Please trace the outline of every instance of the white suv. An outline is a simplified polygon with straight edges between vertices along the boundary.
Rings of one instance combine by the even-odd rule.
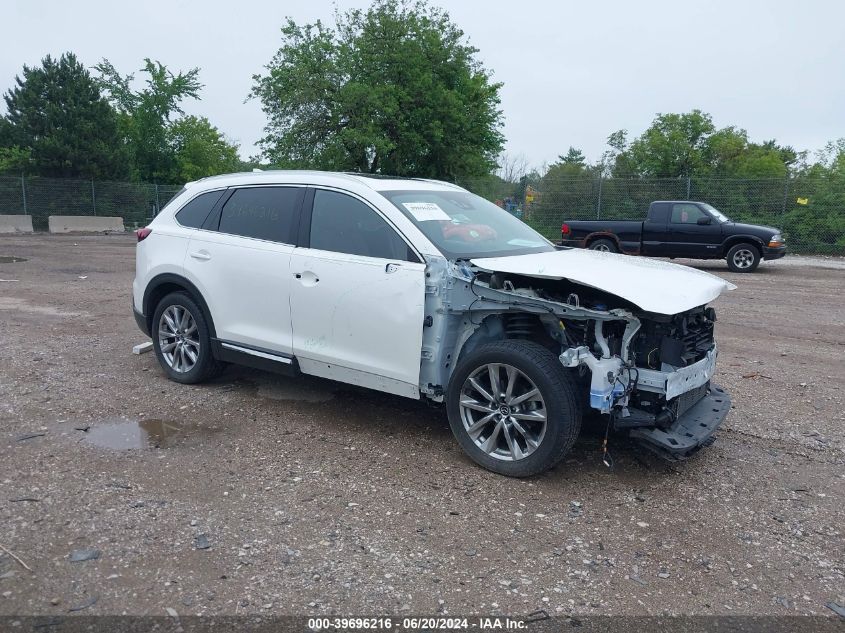
[[[229,362],[295,375],[300,372],[412,398],[428,398],[445,404],[452,430],[469,457],[490,470],[512,476],[529,476],[555,465],[573,445],[586,409],[604,416],[609,428],[620,430],[670,459],[687,457],[708,441],[731,407],[727,394],[709,383],[715,367],[714,310],[705,306],[731,285],[716,277],[684,266],[606,253],[557,247],[503,209],[449,182],[303,171],[270,171],[219,176],[188,184],[146,228],[139,230],[133,297],[136,322],[152,339],[158,359],[169,379],[192,384],[214,376]]]

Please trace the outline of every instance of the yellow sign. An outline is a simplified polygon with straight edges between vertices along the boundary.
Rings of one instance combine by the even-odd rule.
[[[809,201],[809,199],[807,198],[797,198],[796,202],[800,205],[807,205]]]
[[[532,195],[526,195],[526,197],[525,199],[527,203],[532,203],[534,200],[534,196]]]

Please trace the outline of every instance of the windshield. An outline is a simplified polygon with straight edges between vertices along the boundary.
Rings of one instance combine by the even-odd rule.
[[[555,246],[521,221],[503,209],[480,197],[465,191],[426,191],[381,191],[380,194],[387,198],[423,232],[426,236],[448,259],[503,256],[553,251]]]
[[[729,222],[732,220],[725,215],[721,212],[715,208],[708,204],[702,204],[716,220],[721,223]]]

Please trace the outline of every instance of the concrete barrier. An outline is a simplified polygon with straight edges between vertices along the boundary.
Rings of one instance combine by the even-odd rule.
[[[48,221],[49,233],[97,232],[125,232],[123,218],[119,217],[87,216],[49,216]]]
[[[19,214],[21,215],[0,215],[0,234],[9,233],[33,233],[32,217],[28,215]]]

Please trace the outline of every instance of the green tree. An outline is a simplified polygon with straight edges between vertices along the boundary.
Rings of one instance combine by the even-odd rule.
[[[700,170],[704,174],[720,177],[739,178],[783,178],[787,175],[789,165],[797,159],[793,148],[778,146],[774,140],[759,144],[749,142],[746,130],[730,126],[717,131],[708,137],[704,145],[702,153],[704,164]]]
[[[187,98],[198,99],[202,85],[198,80],[199,68],[174,74],[160,62],[146,58],[142,72],[147,74],[145,88],[135,91],[131,86],[134,74],[122,76],[106,58],[94,68],[99,72],[99,82],[120,114],[120,128],[131,150],[135,179],[153,182],[171,181],[178,170],[176,152],[170,141],[169,128],[174,116],[184,114],[180,104]]]
[[[562,155],[558,156],[560,164],[577,166],[580,167],[585,167],[586,163],[586,160],[581,150],[575,148],[570,146],[566,155]]]
[[[798,251],[832,254],[845,254],[845,161],[845,138],[841,138],[826,145],[819,154],[818,161],[802,169],[796,176],[790,188],[791,193],[784,222],[788,242]]]
[[[601,167],[588,166],[582,152],[571,146],[566,154],[559,156],[559,160],[550,166],[536,186],[539,192],[539,199],[532,205],[529,215],[529,223],[536,229],[551,239],[559,239],[560,226],[563,219],[582,219],[595,217],[597,186],[597,180]]]
[[[717,130],[709,114],[694,109],[691,113],[678,114],[674,113],[658,115],[647,130],[629,145],[626,141],[626,132],[621,130],[611,134],[608,140],[609,149],[604,155],[602,161],[604,173],[617,177],[652,177],[671,178],[682,177],[755,178],[784,178],[799,156],[792,147],[778,145],[774,140],[761,143],[751,143],[744,129],[730,126]]]
[[[0,146],[0,174],[8,172],[22,173],[30,170],[31,160],[31,152],[27,150],[23,150],[18,147],[6,147]]]
[[[636,165],[634,165],[633,160],[629,151],[629,146],[627,138],[628,131],[620,129],[609,135],[607,139],[607,144],[609,148],[602,156],[599,166],[602,175],[620,178],[628,178],[638,175]]]
[[[238,154],[238,146],[227,141],[224,135],[204,117],[185,116],[175,121],[169,128],[169,144],[175,152],[175,172],[170,178],[177,182],[186,182],[213,175],[236,171],[243,167]]]
[[[503,145],[498,84],[476,58],[477,49],[465,43],[463,32],[451,22],[448,14],[419,0],[376,0],[369,9],[336,14],[333,28],[319,22],[301,26],[290,20],[282,29],[282,45],[262,76],[256,75],[252,94],[259,99],[269,120],[261,144],[269,160],[279,165],[421,176],[452,180],[489,174]]]
[[[715,130],[711,116],[698,110],[683,114],[659,114],[648,129],[639,137],[632,142],[629,151],[634,167],[640,175],[652,177],[667,177],[690,176],[695,173],[705,164],[703,154],[708,139]]]
[[[4,149],[2,162],[7,168],[22,169],[39,175],[57,177],[116,178],[127,175],[127,156],[119,134],[117,118],[114,110],[102,96],[95,81],[73,53],[65,53],[57,60],[48,55],[42,61],[39,67],[24,66],[22,76],[15,77],[15,86],[4,94],[7,112],[0,126],[0,144]]]

